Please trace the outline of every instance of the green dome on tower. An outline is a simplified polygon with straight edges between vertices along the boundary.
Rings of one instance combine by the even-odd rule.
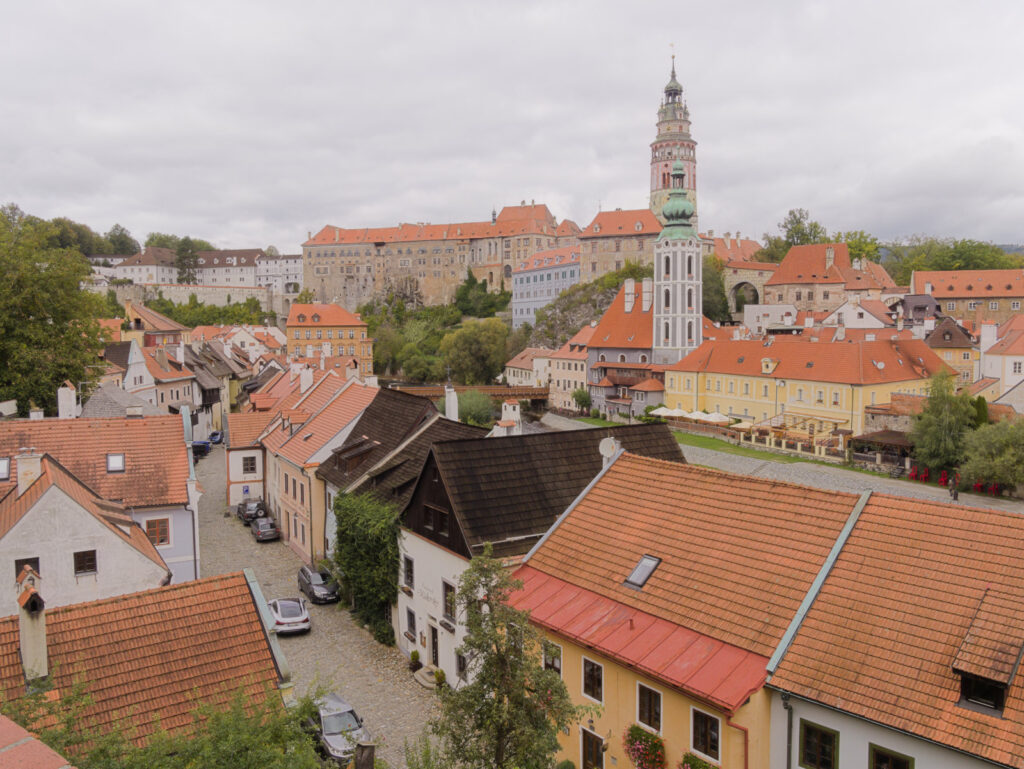
[[[690,221],[695,211],[695,207],[688,197],[684,188],[685,167],[681,161],[677,160],[673,165],[671,174],[672,180],[672,186],[667,200],[662,209],[662,215],[665,225],[658,239],[672,239],[693,238],[696,234]]]

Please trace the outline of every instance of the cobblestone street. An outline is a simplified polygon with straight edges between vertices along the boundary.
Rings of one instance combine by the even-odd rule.
[[[415,682],[405,659],[396,649],[378,644],[367,631],[355,624],[348,612],[334,604],[309,606],[314,628],[308,634],[278,638],[291,672],[297,695],[301,696],[314,684],[336,692],[355,707],[378,742],[377,755],[393,767],[404,767],[403,743],[420,734],[435,705],[435,696]],[[225,451],[218,445],[210,455],[197,463],[197,474],[204,490],[199,513],[201,572],[204,577],[252,567],[266,599],[301,596],[295,579],[301,560],[282,542],[257,543],[243,524],[233,514],[225,518]]]

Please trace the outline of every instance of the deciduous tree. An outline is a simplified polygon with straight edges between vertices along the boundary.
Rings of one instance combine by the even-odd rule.
[[[727,322],[731,320],[724,284],[723,271],[723,264],[717,256],[711,254],[704,257],[703,261],[702,284],[702,304],[704,316],[715,322]]]
[[[585,718],[593,710],[573,705],[561,677],[555,671],[545,669],[541,661],[545,641],[537,629],[530,624],[527,613],[509,606],[509,596],[522,584],[512,580],[502,563],[492,558],[489,546],[484,556],[474,557],[461,577],[457,597],[458,609],[468,631],[459,650],[467,659],[467,681],[457,686],[440,689],[441,712],[431,723],[446,766],[486,769],[550,769],[559,746],[558,731]]]
[[[577,407],[581,411],[587,411],[591,408],[592,402],[591,396],[589,392],[586,388],[577,388],[572,393],[572,398]]]
[[[138,242],[133,238],[128,230],[119,224],[115,224],[104,236],[111,246],[111,253],[122,255],[133,255],[140,252],[140,248]]]
[[[778,224],[781,235],[773,235],[765,233],[764,238],[765,246],[755,254],[754,258],[759,261],[772,262],[781,262],[792,246],[828,242],[828,236],[826,228],[818,222],[810,219],[808,211],[804,209],[790,209],[783,221]]]
[[[508,326],[496,317],[483,320],[466,322],[463,327],[446,335],[441,341],[439,350],[445,365],[451,369],[452,374],[456,381],[466,384],[490,384],[502,370],[505,361],[506,341],[508,334]]]
[[[961,482],[966,486],[978,480],[1011,488],[1024,484],[1024,419],[1016,419],[1012,421],[1005,420],[990,424],[983,425],[966,436],[965,447],[966,460],[961,467]]]
[[[925,467],[936,469],[949,469],[959,466],[964,457],[965,441],[974,424],[976,412],[970,396],[965,393],[955,394],[955,381],[953,375],[946,371],[942,371],[931,377],[928,400],[922,412],[916,417],[909,437],[914,447],[913,452],[915,459]]]

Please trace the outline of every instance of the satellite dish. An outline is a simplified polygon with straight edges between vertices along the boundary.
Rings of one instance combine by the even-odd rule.
[[[599,452],[603,457],[612,458],[618,449],[618,441],[612,437],[605,437],[599,444]]]

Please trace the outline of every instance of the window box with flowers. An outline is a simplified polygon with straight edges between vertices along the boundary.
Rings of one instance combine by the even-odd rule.
[[[637,769],[665,769],[666,763],[664,741],[660,736],[645,729],[636,723],[627,728],[623,736],[624,751]]]
[[[687,752],[677,765],[678,769],[719,769],[716,765],[710,763],[698,757],[693,752]]]

